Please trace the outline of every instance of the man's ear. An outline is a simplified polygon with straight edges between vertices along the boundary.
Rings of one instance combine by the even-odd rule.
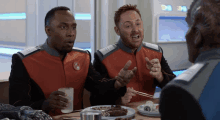
[[[115,25],[114,29],[116,33],[116,34],[120,36],[119,28],[116,26]]]
[[[196,28],[198,27],[193,26],[189,28],[186,34],[185,38],[191,41],[193,41],[192,45],[193,43],[195,47],[198,48],[202,47],[202,35],[200,31],[198,31],[200,30]]]
[[[45,27],[45,31],[47,35],[47,36],[51,36],[51,28],[48,26]]]
[[[197,28],[196,34],[194,38],[195,40],[194,41],[195,45],[197,48],[201,48],[202,46],[202,37],[201,33]]]

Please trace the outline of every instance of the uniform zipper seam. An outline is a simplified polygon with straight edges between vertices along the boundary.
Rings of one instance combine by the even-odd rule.
[[[65,83],[65,88],[66,86],[66,77],[65,72],[64,63],[62,61],[62,65],[64,73]]]
[[[136,65],[135,65],[137,68],[136,75],[135,76],[138,81],[139,79],[138,72],[137,61],[136,56],[133,52],[132,56],[134,57]],[[138,95],[138,99],[141,100],[141,99]],[[139,88],[138,91],[140,91]]]

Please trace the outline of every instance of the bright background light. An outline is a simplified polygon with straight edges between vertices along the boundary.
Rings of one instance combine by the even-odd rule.
[[[75,15],[75,19],[78,20],[91,20],[91,14],[82,14],[76,13]]]
[[[13,54],[18,52],[22,50],[23,49],[10,48],[4,47],[0,47],[0,54],[2,54],[13,55]]]
[[[2,13],[4,14],[0,14],[0,19],[3,20],[18,19],[26,19],[26,13]],[[91,20],[91,14],[86,14],[76,13],[75,15],[75,19],[78,20]]]
[[[0,19],[3,20],[16,19],[26,19],[26,13],[3,13],[5,14],[0,14]]]

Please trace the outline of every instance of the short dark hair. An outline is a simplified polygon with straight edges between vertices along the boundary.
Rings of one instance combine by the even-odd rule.
[[[69,11],[68,10],[70,11],[70,8],[63,6],[59,6],[57,7],[52,8],[50,11],[49,10],[45,17],[45,27],[49,25],[50,25],[51,20],[54,16],[56,11],[63,10]]]
[[[121,7],[116,11],[115,12],[114,21],[116,26],[118,26],[118,22],[119,24],[121,14],[125,13],[126,11],[133,10],[137,12],[140,16],[141,17],[140,11],[136,8],[138,6],[136,5],[127,4]]]

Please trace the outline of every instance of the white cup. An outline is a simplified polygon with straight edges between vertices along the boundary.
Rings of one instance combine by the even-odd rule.
[[[67,101],[70,101],[68,105],[69,106],[64,109],[61,109],[61,112],[64,113],[69,113],[73,111],[73,107],[74,95],[74,88],[70,87],[66,87],[68,88],[59,88],[58,91],[61,91],[67,94],[67,97],[65,97],[69,100]]]

